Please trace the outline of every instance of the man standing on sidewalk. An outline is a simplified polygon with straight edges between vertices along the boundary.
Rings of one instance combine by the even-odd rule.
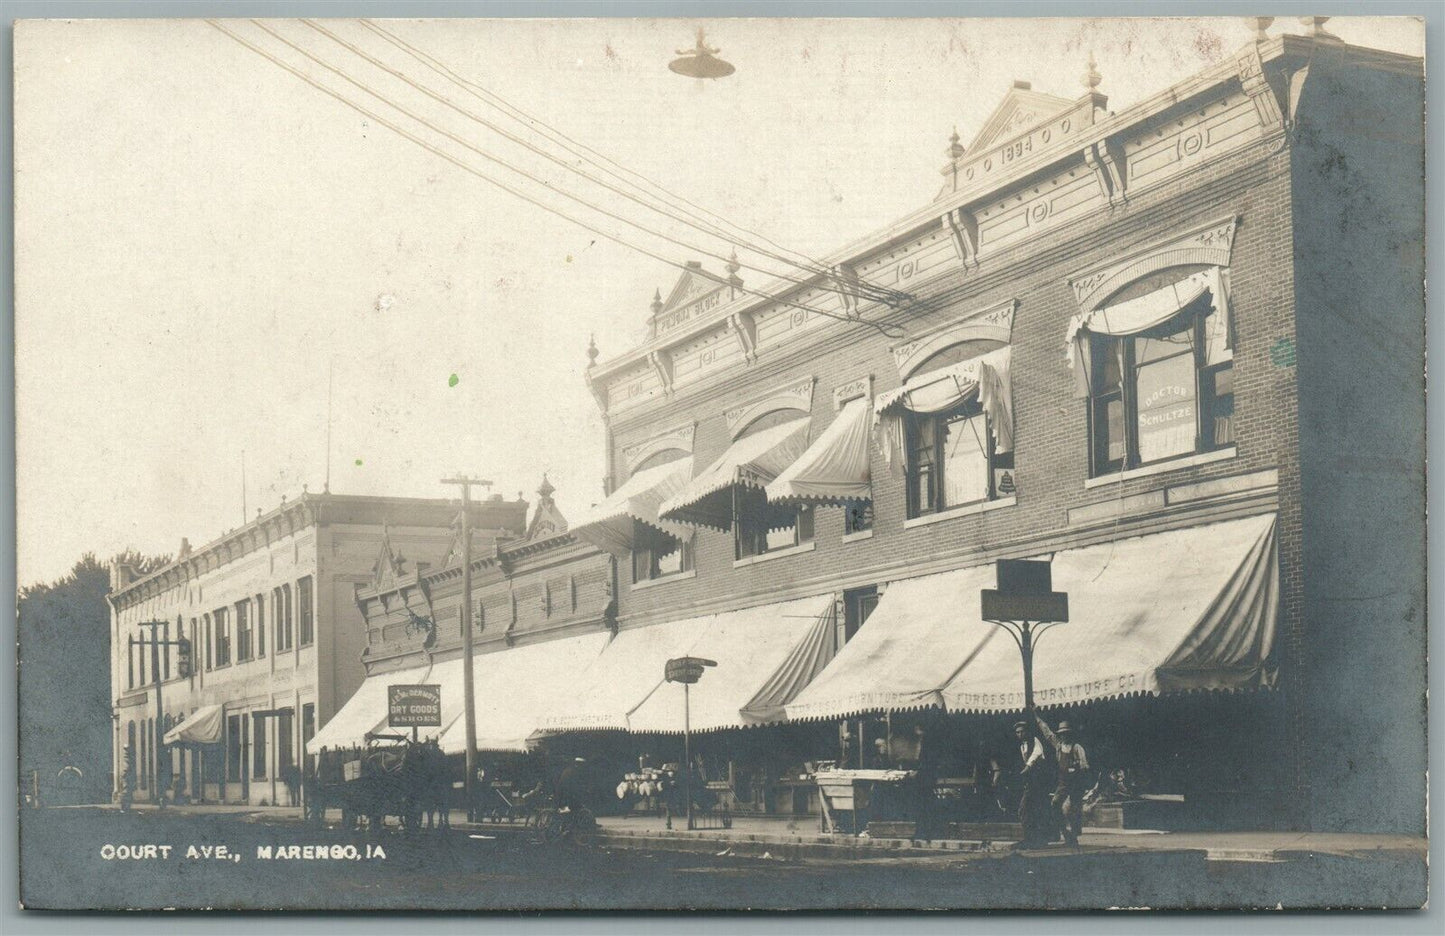
[[[1058,769],[1058,783],[1051,799],[1052,812],[1061,829],[1066,844],[1077,845],[1082,825],[1082,801],[1088,785],[1089,764],[1085,750],[1073,737],[1072,728],[1067,720],[1060,721],[1057,731],[1052,731],[1041,717],[1036,716],[1039,728],[1054,750]]]
[[[1023,831],[1022,847],[1036,847],[1049,843],[1053,838],[1052,824],[1048,818],[1049,807],[1047,797],[1049,762],[1038,739],[1032,735],[1026,722],[1021,721],[1014,724],[1014,731],[1019,747],[1020,764],[1019,773],[1023,788],[1019,809],[1019,816]]]

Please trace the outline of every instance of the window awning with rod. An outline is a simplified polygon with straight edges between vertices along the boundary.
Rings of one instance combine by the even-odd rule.
[[[1124,337],[1140,334],[1162,326],[1179,314],[1207,297],[1213,309],[1228,311],[1221,268],[1210,267],[1136,297],[1076,314],[1070,321],[1066,335],[1067,362],[1074,372],[1077,396],[1088,396],[1090,365],[1088,335]],[[1226,319],[1221,319],[1224,345],[1229,346],[1229,327]]]
[[[219,704],[201,706],[165,733],[163,739],[165,744],[216,744],[222,741],[224,726],[224,706]]]
[[[569,529],[572,534],[608,552],[621,553],[633,548],[635,524],[639,522],[679,539],[685,539],[692,533],[686,526],[659,519],[658,510],[662,502],[682,491],[692,479],[692,457],[685,457],[635,473],[601,502],[582,513]]]
[[[665,682],[664,671],[667,660],[687,654],[717,661],[691,693],[691,726],[698,731],[740,727],[782,720],[784,707],[831,659],[836,636],[832,594],[620,631],[540,727],[545,732],[616,729],[640,732],[682,732],[683,726],[682,686]]]
[[[725,453],[690,481],[684,489],[660,505],[658,514],[665,520],[708,527],[725,531],[731,528],[733,516],[733,489],[738,486],[762,489],[806,451],[810,417],[803,417],[743,437],[734,442]]]
[[[1124,539],[1056,553],[1052,561],[1053,588],[1069,593],[1070,621],[1046,631],[1035,655],[1035,698],[1039,706],[1069,705],[1122,695],[1210,689],[1235,690],[1273,686],[1272,648],[1278,620],[1279,574],[1273,514]],[[999,626],[980,620],[979,590],[995,586],[994,566],[990,565],[890,583],[873,614],[827,669],[785,709],[792,720],[838,718],[857,713],[937,707],[952,711],[1010,712],[1024,707],[1019,648]]]
[[[988,419],[998,453],[1009,452],[1013,450],[1013,424],[1011,390],[1011,346],[1005,346],[958,363],[914,376],[898,388],[878,395],[874,402],[875,419],[883,431],[886,457],[890,463],[902,452],[902,417],[905,412],[925,415],[943,412],[976,398]]]
[[[780,473],[765,489],[769,502],[795,501],[807,503],[838,504],[871,500],[870,435],[870,418],[872,407],[866,397],[849,401],[829,426],[803,454]]]

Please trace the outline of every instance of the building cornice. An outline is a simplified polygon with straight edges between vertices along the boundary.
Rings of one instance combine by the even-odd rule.
[[[823,258],[820,265],[830,268],[857,263],[909,241],[935,232],[959,211],[1001,198],[1043,174],[1077,163],[1098,173],[1112,205],[1120,185],[1119,153],[1109,143],[1198,103],[1201,98],[1243,92],[1256,101],[1262,123],[1278,122],[1281,134],[1285,130],[1287,91],[1265,78],[1264,65],[1276,71],[1282,61],[1304,63],[1316,55],[1409,75],[1422,75],[1422,62],[1417,58],[1344,44],[1333,37],[1282,36],[1245,46],[1233,56],[1115,114],[1097,110],[1100,96],[1087,93],[1059,116],[1089,112],[1090,126],[1014,162],[989,182],[951,192]],[[822,277],[812,277],[799,284],[781,279],[770,282],[671,332],[589,367],[586,378],[602,410],[607,413],[607,387],[620,376],[650,362],[668,359],[668,351],[770,308],[796,300],[809,290],[832,290]],[[1037,134],[1047,121],[1036,121],[958,163],[959,170],[982,166],[991,156]],[[880,306],[864,301],[860,313],[877,312]],[[644,405],[637,408],[651,411],[657,407]]]

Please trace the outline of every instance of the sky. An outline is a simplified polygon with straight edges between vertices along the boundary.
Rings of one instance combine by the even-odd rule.
[[[175,553],[182,536],[198,546],[328,480],[334,494],[455,496],[440,480],[461,471],[495,481],[493,491],[532,500],[545,471],[567,516],[602,497],[603,424],[583,377],[592,335],[606,360],[641,342],[655,288],[667,292],[687,259],[718,271],[733,245],[617,195],[498,133],[496,127],[574,164],[579,161],[488,103],[499,99],[725,220],[809,256],[821,256],[931,202],[953,128],[967,144],[1016,78],[1043,92],[1076,99],[1092,53],[1112,110],[1120,110],[1236,53],[1254,37],[1243,18],[1117,20],[386,20],[379,27],[472,84],[462,87],[357,20],[323,20],[330,37],[298,20],[224,21],[234,37],[200,20],[23,22],[15,30],[16,347],[18,583],[58,578],[85,552]],[[1333,18],[1325,28],[1348,42],[1422,56],[1423,28],[1415,19]],[[666,69],[701,24],[736,74],[704,83]],[[757,286],[788,269],[743,247],[744,282]],[[1306,31],[1294,18],[1280,18],[1270,35]],[[364,115],[325,92],[326,87],[372,112]]]

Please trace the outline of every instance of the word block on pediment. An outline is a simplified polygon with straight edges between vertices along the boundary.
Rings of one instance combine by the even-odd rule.
[[[814,378],[811,376],[775,390],[762,397],[725,411],[724,415],[731,439],[736,438],[741,431],[760,417],[779,410],[794,410],[806,413],[811,413]]]
[[[1196,228],[1183,236],[1155,243],[1111,264],[1073,276],[1068,280],[1082,312],[1092,311],[1123,287],[1144,276],[1172,267],[1199,264],[1228,268],[1239,217],[1230,216]]]

